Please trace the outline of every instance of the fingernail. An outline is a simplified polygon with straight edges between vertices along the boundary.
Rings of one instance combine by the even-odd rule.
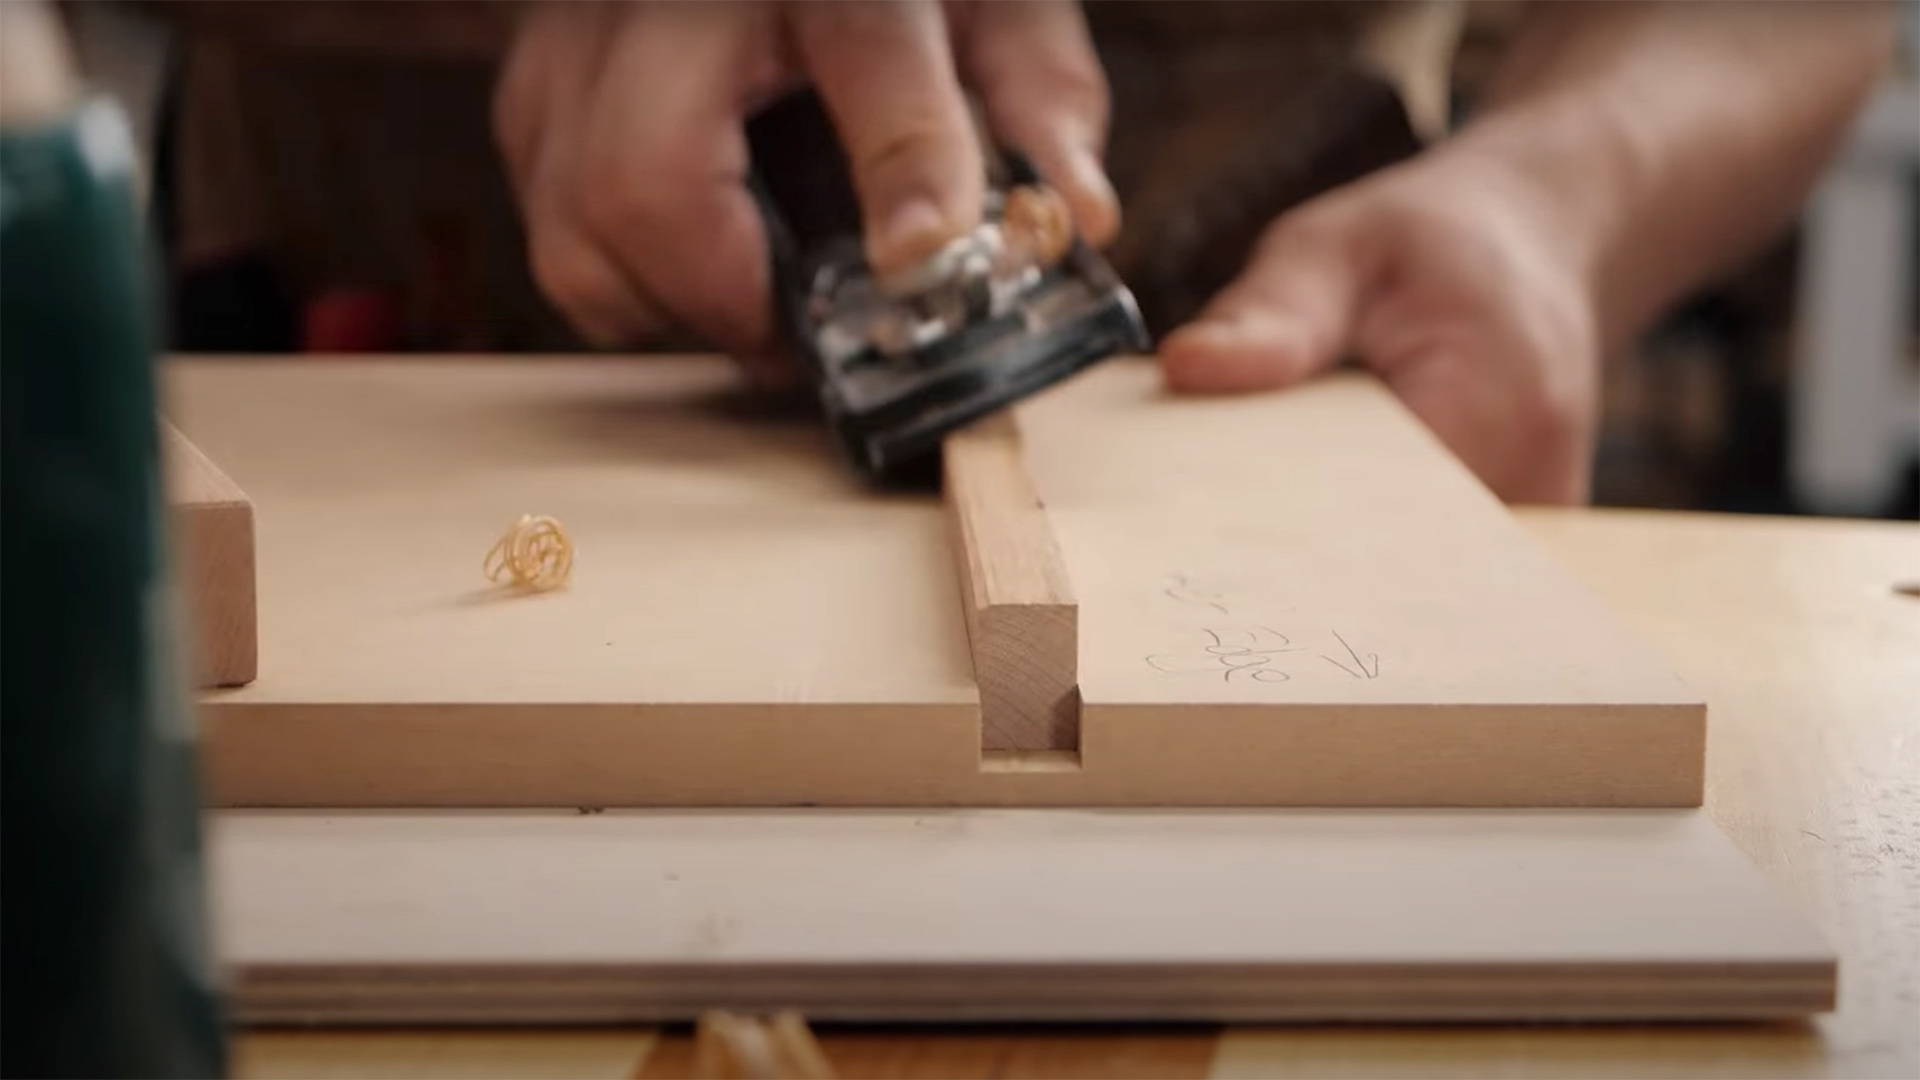
[[[928,197],[915,195],[896,205],[884,218],[884,222],[873,242],[869,246],[869,257],[881,272],[905,269],[932,254],[952,239],[950,226],[937,205]]]

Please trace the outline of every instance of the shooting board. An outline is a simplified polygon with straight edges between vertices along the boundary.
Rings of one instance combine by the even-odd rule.
[[[1377,383],[1351,374],[1282,394],[1213,399],[1169,398],[1146,362],[1112,361],[1020,407],[1025,464],[1057,541],[1079,613],[1077,746],[1000,750],[983,734],[953,532],[937,493],[874,493],[840,464],[816,419],[745,400],[722,361],[689,358],[174,361],[169,415],[251,496],[256,511],[260,672],[253,684],[204,697],[206,765],[217,801],[242,806],[1312,805],[1337,806],[1689,806],[1700,802],[1705,708],[1695,695],[1512,524],[1504,510]],[[579,548],[569,588],[525,596],[488,585],[479,564],[501,529],[526,512],[559,517]]]

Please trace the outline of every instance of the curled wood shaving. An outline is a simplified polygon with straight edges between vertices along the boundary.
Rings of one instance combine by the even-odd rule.
[[[499,582],[505,579],[515,586],[536,591],[556,589],[567,582],[574,562],[574,546],[568,534],[558,519],[548,516],[523,514],[500,538],[488,552],[483,563],[483,570],[489,580]]]

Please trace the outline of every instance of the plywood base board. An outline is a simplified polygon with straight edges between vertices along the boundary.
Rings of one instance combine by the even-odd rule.
[[[1701,801],[1705,705],[1515,526],[1504,509],[1377,383],[1358,377],[1328,379],[1283,394],[1200,400],[1167,397],[1151,365],[1115,360],[1020,406],[1024,464],[1064,558],[1078,612],[1079,760],[1008,769],[982,745],[1070,754],[1058,729],[997,744],[986,736],[947,516],[936,494],[876,494],[841,465],[816,418],[766,415],[735,395],[731,368],[713,357],[638,361],[178,362],[170,386],[184,426],[260,505],[261,647],[278,660],[264,679],[205,699],[208,774],[218,802],[250,806],[1057,805],[1687,806]],[[526,512],[559,517],[578,547],[571,587],[533,597],[490,587],[478,566],[502,528]]]
[[[1793,1016],[1832,1006],[1834,956],[1698,811],[952,811],[694,811],[351,814],[228,812],[213,829],[221,946],[236,970],[236,1003],[243,1020],[277,1023],[623,1022],[689,1018],[705,1008],[800,1009],[811,1019],[960,1020],[1700,1019]]]

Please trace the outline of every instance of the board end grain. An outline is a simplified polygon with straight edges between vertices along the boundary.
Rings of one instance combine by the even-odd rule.
[[[161,423],[166,492],[178,551],[180,575],[193,632],[194,682],[201,687],[245,685],[256,679],[258,658],[254,522],[253,505],[242,490],[171,423]]]

